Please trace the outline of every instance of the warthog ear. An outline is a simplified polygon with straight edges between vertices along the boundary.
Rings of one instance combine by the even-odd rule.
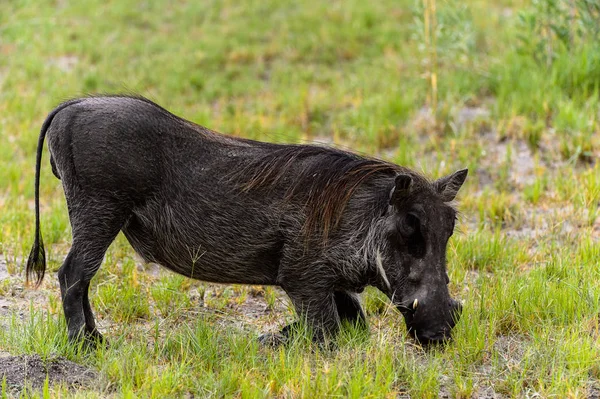
[[[404,174],[398,174],[395,179],[395,183],[390,193],[390,205],[396,202],[399,197],[406,195],[410,192],[413,180],[411,176]]]
[[[434,182],[434,186],[436,190],[440,195],[441,199],[445,202],[450,202],[455,198],[458,191],[463,184],[466,178],[468,173],[468,169],[463,169],[456,172],[451,175],[443,177]]]

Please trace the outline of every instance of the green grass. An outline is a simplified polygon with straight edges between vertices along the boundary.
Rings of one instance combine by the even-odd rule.
[[[600,170],[597,165],[600,148],[600,83],[599,14],[583,0],[437,1],[433,27],[431,1],[387,0],[375,2],[187,1],[90,0],[85,2],[9,0],[0,3],[0,261],[5,262],[10,278],[0,282],[0,297],[16,301],[15,309],[0,316],[0,352],[62,356],[99,370],[98,385],[71,390],[50,385],[41,392],[25,392],[23,397],[329,397],[438,397],[441,393],[465,399],[492,392],[510,397],[585,397],[600,381],[600,265]],[[221,132],[274,142],[324,141],[412,167],[433,178],[467,166],[471,171],[458,199],[460,222],[447,250],[451,293],[465,302],[462,320],[456,327],[454,343],[426,353],[407,338],[402,319],[381,293],[369,288],[362,297],[372,326],[368,337],[348,326],[337,339],[338,349],[333,351],[313,346],[301,337],[287,348],[269,349],[257,345],[257,334],[295,319],[284,297],[271,287],[215,286],[156,271],[141,263],[122,236],[115,241],[92,285],[91,300],[110,347],[89,354],[68,345],[55,273],[69,249],[70,229],[60,182],[51,175],[46,149],[41,173],[42,225],[50,270],[39,292],[24,288],[23,265],[33,238],[33,184],[35,151],[39,129],[47,113],[62,100],[90,93],[134,92],[145,95],[177,114]]]

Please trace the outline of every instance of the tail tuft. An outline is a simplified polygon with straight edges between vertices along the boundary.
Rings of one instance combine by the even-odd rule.
[[[38,231],[28,259],[26,267],[26,284],[28,285],[35,275],[35,287],[37,288],[41,283],[45,274],[46,266],[46,255],[41,235]]]

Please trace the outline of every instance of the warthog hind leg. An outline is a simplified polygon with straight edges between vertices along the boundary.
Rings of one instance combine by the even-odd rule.
[[[88,295],[90,282],[100,266],[106,251],[117,235],[125,220],[124,212],[104,203],[99,203],[99,198],[86,201],[80,197],[74,200],[68,196],[69,212],[73,233],[73,245],[58,273],[64,312],[67,322],[69,341],[84,339],[93,343],[103,340],[102,335],[97,330]]]

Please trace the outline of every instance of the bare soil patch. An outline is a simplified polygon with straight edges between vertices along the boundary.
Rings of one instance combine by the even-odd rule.
[[[8,390],[16,393],[20,392],[27,387],[36,390],[41,390],[47,377],[50,386],[59,384],[74,388],[93,385],[98,377],[98,373],[91,369],[68,360],[62,357],[51,358],[44,360],[38,354],[14,356],[0,354],[0,380],[5,378]]]
[[[0,281],[4,280],[9,278],[8,268],[7,266],[7,262],[4,256],[0,254]]]

